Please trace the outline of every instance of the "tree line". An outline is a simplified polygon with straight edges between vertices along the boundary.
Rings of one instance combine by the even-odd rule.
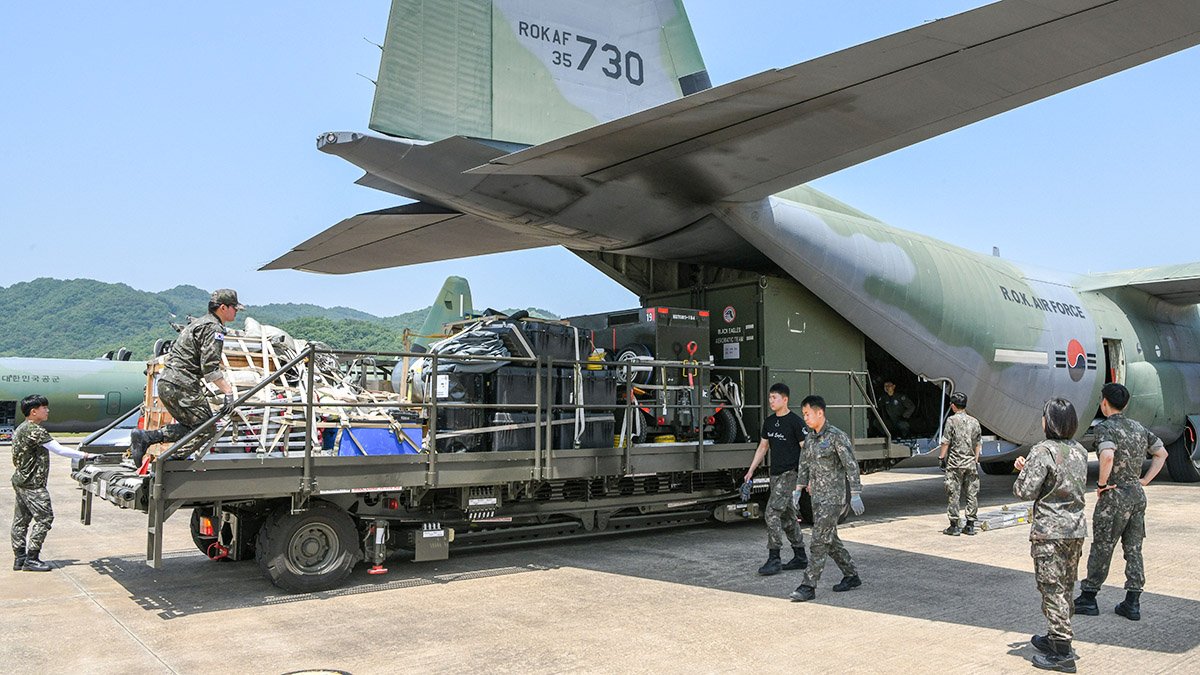
[[[124,284],[115,284],[86,279],[65,280],[41,278],[0,288],[0,356],[60,358],[96,358],[123,347],[131,351],[133,360],[148,360],[157,339],[173,339],[176,334],[170,323],[185,324],[188,318],[205,313],[210,292],[185,284],[159,293],[138,290]],[[328,308],[299,302],[249,306],[233,327],[240,328],[245,317],[283,329],[296,338],[322,342],[341,350],[400,351],[404,329],[419,330],[430,307],[425,307],[391,317],[380,317],[347,307]],[[532,307],[531,314],[554,318],[550,313]]]

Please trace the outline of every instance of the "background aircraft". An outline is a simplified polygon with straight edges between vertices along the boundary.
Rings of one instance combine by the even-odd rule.
[[[1097,410],[1099,390],[1106,381],[1127,382],[1135,396],[1128,411],[1171,444],[1169,468],[1175,480],[1200,480],[1194,431],[1200,426],[1200,264],[1086,276],[1030,268],[895,228],[808,187],[804,182],[1199,43],[1200,5],[1186,0],[1084,0],[1054,4],[1006,0],[781,70],[772,70],[712,89],[681,2],[667,0],[541,3],[501,0],[468,7],[454,2],[394,0],[369,127],[381,135],[353,132],[323,134],[317,146],[366,170],[358,183],[417,201],[348,219],[264,267],[340,273],[550,245],[565,246],[645,300],[758,275],[791,277],[860,332],[867,361],[894,363],[916,379],[937,380],[969,394],[973,413],[996,435],[1018,445],[1038,440],[1041,404],[1053,395],[1072,399],[1085,430]]]
[[[101,359],[64,359],[5,357],[0,359],[0,427],[14,426],[25,420],[19,408],[19,401],[32,393],[42,394],[51,402],[51,417],[44,426],[51,431],[76,432],[98,429],[142,402],[146,380],[144,362]]]
[[[434,301],[424,322],[412,342],[413,351],[423,351],[430,343],[438,340],[443,331],[444,324],[462,320],[473,315],[473,306],[470,287],[467,279],[457,276],[449,276],[445,281]]]

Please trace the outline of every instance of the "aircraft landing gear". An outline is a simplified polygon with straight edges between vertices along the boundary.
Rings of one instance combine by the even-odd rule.
[[[1166,468],[1173,481],[1181,483],[1189,483],[1200,482],[1200,453],[1197,446],[1196,430],[1189,424],[1185,426],[1183,434],[1167,447],[1168,453]]]

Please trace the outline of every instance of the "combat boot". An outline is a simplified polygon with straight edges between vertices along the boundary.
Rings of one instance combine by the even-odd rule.
[[[808,563],[806,554],[803,547],[793,547],[794,557],[787,563],[782,565],[781,570],[802,570],[806,569]]]
[[[1053,653],[1053,648],[1048,635],[1036,635],[1036,634],[1031,637],[1030,642],[1035,648],[1044,653]]]
[[[950,519],[950,526],[944,530],[943,529],[943,534],[954,536],[959,536],[962,531],[959,526],[957,519]]]
[[[975,535],[977,531],[975,527],[975,519],[967,519],[966,524],[962,530],[962,534],[971,536]]]
[[[848,591],[854,588],[861,586],[861,581],[858,575],[844,576],[840,582],[832,587],[833,592],[841,592]]]
[[[13,571],[21,571],[26,559],[26,551],[23,549],[14,549],[14,558]]]
[[[782,571],[782,565],[779,549],[769,549],[769,557],[765,564],[758,569],[758,574],[766,576],[778,574]]]
[[[1041,669],[1072,673],[1076,673],[1076,655],[1072,649],[1070,640],[1060,640],[1052,638],[1048,638],[1050,649],[1047,653],[1034,655],[1032,662],[1034,666]]]
[[[162,430],[142,431],[144,430],[135,430],[131,432],[130,441],[130,451],[135,467],[141,467],[148,448],[152,445],[164,441]]]
[[[1126,599],[1115,607],[1115,613],[1133,621],[1140,621],[1140,603],[1139,605],[1141,591],[1137,591],[1127,590]]]
[[[1091,591],[1081,590],[1080,594],[1074,601],[1074,609],[1075,613],[1080,615],[1097,616],[1100,614],[1096,600],[1096,591]]]
[[[40,551],[30,550],[22,565],[21,570],[25,571],[44,572],[52,571],[52,567],[39,559]]]
[[[797,602],[803,602],[811,600],[815,598],[815,591],[814,587],[807,585],[799,585],[789,596],[791,600]]]

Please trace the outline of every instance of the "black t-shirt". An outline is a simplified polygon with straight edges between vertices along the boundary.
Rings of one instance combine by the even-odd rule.
[[[789,471],[797,470],[800,456],[800,445],[806,438],[808,429],[800,417],[794,412],[790,412],[782,418],[774,414],[766,419],[762,428],[761,437],[767,439],[769,444],[769,454],[770,476],[779,475]]]

